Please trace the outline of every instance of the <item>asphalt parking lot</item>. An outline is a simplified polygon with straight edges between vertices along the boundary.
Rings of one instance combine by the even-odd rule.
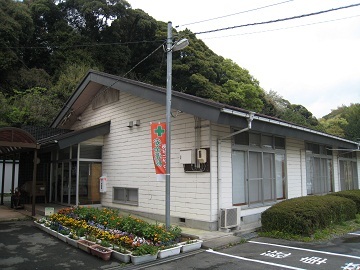
[[[306,243],[258,237],[250,239],[246,243],[216,250],[204,249],[188,254],[183,254],[166,259],[157,260],[153,263],[135,266],[131,264],[125,265],[116,260],[104,261],[88,254],[67,244],[35,227],[30,219],[20,221],[0,222],[0,269],[12,270],[19,269],[101,269],[109,270],[122,269],[147,269],[154,270],[183,269],[224,269],[228,270],[247,269],[261,270],[266,269],[319,269],[360,270],[360,232],[355,232],[333,240],[316,243]]]
[[[88,254],[80,249],[77,249],[42,231],[34,226],[32,220],[24,221],[0,222],[0,269],[5,270],[14,270],[21,269],[25,270],[42,269],[47,270],[52,269],[54,270],[61,269],[65,270],[70,269],[107,269],[118,268],[122,265],[116,261],[104,261]]]
[[[266,238],[255,238],[250,240],[246,243],[228,248],[214,251],[208,250],[190,257],[178,259],[171,262],[159,264],[143,269],[159,270],[182,269],[191,269],[195,270],[206,269],[224,269],[228,270],[243,269],[259,270],[284,269],[312,269],[327,270],[331,269],[346,270],[360,270],[360,232],[356,232],[333,240],[316,243],[305,243]]]

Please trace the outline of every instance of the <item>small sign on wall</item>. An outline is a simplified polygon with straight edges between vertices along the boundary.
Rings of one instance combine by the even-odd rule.
[[[54,208],[52,207],[45,207],[45,216],[49,216],[53,214],[54,214]]]

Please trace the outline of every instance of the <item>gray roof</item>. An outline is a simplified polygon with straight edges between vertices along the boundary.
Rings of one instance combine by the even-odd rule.
[[[52,128],[61,127],[66,127],[63,120],[67,119],[67,124],[69,127],[86,108],[88,104],[96,95],[100,91],[110,88],[115,89],[164,105],[166,104],[166,89],[148,84],[97,71],[90,70],[78,86],[74,93],[67,101],[51,125]],[[176,91],[172,91],[172,108],[223,125],[228,125],[236,129],[241,129],[247,126],[247,118],[251,112],[250,111],[202,98],[183,93]],[[358,147],[358,143],[304,127],[272,117],[260,114],[255,114],[252,124],[252,130],[259,132],[273,134],[286,137],[292,137],[308,141],[339,147],[353,149]]]

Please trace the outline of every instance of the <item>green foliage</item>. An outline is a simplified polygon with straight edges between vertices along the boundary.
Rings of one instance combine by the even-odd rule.
[[[35,125],[42,126],[47,125],[54,117],[58,111],[58,107],[53,106],[55,101],[54,97],[47,89],[38,87],[34,87],[23,92],[15,91],[15,95],[9,100],[10,106],[7,115],[7,122],[11,123],[18,126],[25,125]]]
[[[0,84],[3,95],[0,99],[3,113],[0,118],[0,125],[16,125],[25,124],[48,125],[72,93],[85,74],[90,68],[121,76],[136,66],[127,76],[129,78],[164,87],[166,83],[166,56],[161,48],[136,67],[141,60],[147,57],[167,39],[167,24],[156,20],[140,9],[134,10],[126,0],[65,0],[61,1],[47,0],[25,0],[21,2],[9,0],[2,0],[0,4],[0,15],[3,22],[0,26]],[[292,104],[280,97],[275,92],[265,93],[257,81],[249,72],[232,61],[217,55],[207,47],[205,43],[188,30],[178,32],[173,29],[174,42],[184,37],[189,39],[190,45],[182,51],[173,53],[173,89],[178,91],[276,117],[304,126],[325,131],[338,136],[344,136],[348,139],[355,140],[360,137],[359,104],[338,110],[341,115],[337,121],[323,122],[320,126],[316,118],[304,106]],[[40,97],[34,89],[45,88]]]
[[[356,203],[357,211],[358,214],[360,214],[360,190],[358,189],[356,190],[350,190],[342,191],[331,193],[332,196],[338,196],[350,199]]]
[[[346,139],[354,141],[358,141],[360,137],[360,103],[355,103],[348,106],[344,106],[346,105],[341,106],[334,110],[329,114],[323,117],[320,122],[323,130],[328,133],[334,135],[346,138]]]
[[[306,236],[311,236],[316,230],[325,228],[338,223],[355,218],[356,212],[356,205],[352,200],[345,198],[341,198],[338,196],[325,195],[327,196],[309,196],[292,199],[281,202],[273,206],[262,213],[262,229],[266,232],[279,231],[288,234]]]
[[[133,251],[132,250],[132,255],[136,256],[140,256],[149,254],[154,255],[158,252],[159,249],[156,246],[147,244],[143,244],[139,246]]]
[[[346,119],[336,116],[336,117],[328,119],[329,120],[323,119],[325,118],[320,119],[320,125],[323,130],[328,133],[337,136],[345,138],[345,133],[344,128],[348,125],[348,121],[347,123]]]

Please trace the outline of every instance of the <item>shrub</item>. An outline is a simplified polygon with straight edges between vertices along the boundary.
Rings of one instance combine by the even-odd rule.
[[[333,193],[331,193],[331,195],[336,196],[344,197],[352,200],[356,203],[357,211],[357,213],[360,213],[360,190],[348,190],[346,191],[341,191]]]
[[[330,226],[333,224],[337,224],[350,219],[355,219],[356,215],[356,206],[354,202],[349,199],[336,196],[326,195],[328,196],[310,196],[291,199],[281,202],[273,206],[262,213],[262,228],[264,232],[278,231],[295,235],[307,236],[311,236],[316,230],[325,228]]]

